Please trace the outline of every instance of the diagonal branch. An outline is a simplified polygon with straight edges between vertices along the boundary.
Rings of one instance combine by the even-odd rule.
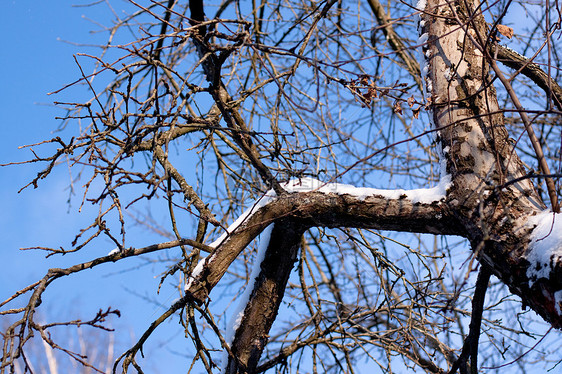
[[[202,24],[204,21],[204,8],[202,0],[190,0],[191,18],[191,24],[195,26],[200,25],[197,29],[198,33],[191,36],[197,49],[207,79],[211,84],[210,92],[229,128],[232,130],[233,138],[237,144],[244,152],[261,177],[266,186],[273,189],[277,194],[282,195],[284,192],[276,179],[270,170],[261,160],[262,158],[256,146],[252,140],[249,130],[244,119],[240,113],[237,106],[232,104],[233,100],[222,81],[221,72],[222,64],[231,52],[223,52],[218,57],[210,47],[206,38],[207,28]],[[240,43],[245,42],[242,39]]]
[[[201,199],[194,190],[191,185],[189,185],[185,179],[177,169],[172,165],[162,147],[156,144],[153,151],[156,158],[165,170],[179,185],[184,195],[184,199],[187,201],[191,201],[201,215],[201,219],[206,222],[209,222],[218,227],[219,223],[211,211],[207,207],[205,203]]]
[[[559,110],[562,110],[562,89],[558,83],[550,76],[537,64],[530,59],[525,57],[514,51],[502,45],[492,45],[489,51],[490,55],[506,66],[519,72],[531,79],[535,83],[546,92],[549,97],[552,97],[554,103]]]
[[[470,357],[470,370],[471,374],[475,374],[478,373],[477,362],[478,348],[485,297],[491,275],[491,271],[487,266],[483,265],[480,269],[478,275],[472,302],[472,310],[471,319],[469,327],[469,333],[465,340],[461,354],[450,369],[449,374],[453,374],[459,369],[463,372],[467,372],[466,367],[468,358]]]
[[[385,11],[379,0],[368,0],[368,3],[379,24],[383,31],[390,46],[397,54],[404,64],[407,70],[416,82],[419,89],[422,90],[423,85],[421,77],[421,73],[419,64],[416,58],[410,53],[408,48],[405,45],[401,37],[397,35],[393,28],[392,23]]]
[[[493,59],[490,62],[492,68],[506,89],[520,116],[523,122],[529,138],[535,152],[539,166],[543,174],[547,175],[551,174],[549,167],[543,152],[542,147],[533,129],[531,122],[528,117],[513,88],[510,83],[505,77]],[[560,210],[556,188],[553,178],[546,177],[545,180],[549,197],[551,202],[552,211],[558,213]]]

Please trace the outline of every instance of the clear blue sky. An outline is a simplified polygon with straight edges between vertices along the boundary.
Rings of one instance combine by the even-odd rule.
[[[108,14],[105,5],[94,7],[74,7],[70,4],[89,3],[83,0],[74,2],[60,1],[4,0],[0,6],[1,21],[0,28],[4,40],[0,53],[1,62],[0,77],[0,122],[2,126],[0,141],[0,163],[18,162],[31,158],[31,152],[17,147],[51,138],[59,123],[54,117],[64,113],[52,105],[52,101],[70,98],[69,94],[46,95],[79,78],[80,73],[73,59],[73,54],[93,50],[64,42],[89,43],[103,42],[108,34],[92,34],[88,31],[99,28],[83,16],[108,24]],[[80,198],[74,198],[70,207],[66,202],[69,196],[69,176],[64,165],[55,170],[54,174],[41,182],[38,189],[29,188],[18,194],[18,190],[34,177],[42,164],[0,167],[0,182],[2,270],[0,274],[0,299],[4,300],[16,290],[43,277],[49,267],[62,267],[103,255],[114,247],[110,243],[96,252],[45,259],[44,253],[18,251],[22,247],[37,246],[68,247],[78,230],[91,218],[77,213]],[[47,295],[53,301],[38,310],[50,317],[72,318],[77,309],[81,318],[92,318],[99,308],[118,307],[123,313],[123,318],[114,321],[115,326],[124,327],[122,341],[129,342],[129,336],[139,337],[142,331],[164,310],[130,295],[129,290],[154,297],[159,278],[151,276],[157,272],[150,265],[118,275],[110,265],[100,271],[86,273],[58,283]],[[185,372],[184,362],[166,348],[154,348],[161,343],[172,340],[175,335],[183,336],[181,328],[173,319],[144,351],[148,354],[153,348],[158,355],[156,362],[170,364],[162,371]],[[169,288],[156,298],[161,303],[169,304],[177,296]],[[173,348],[177,352],[185,351],[188,341],[177,339],[181,345]],[[120,270],[139,265],[132,261],[123,265]],[[48,155],[41,147],[35,147],[39,154]],[[116,354],[120,354],[125,346],[118,346]],[[145,367],[150,373],[154,367],[149,364]],[[122,2],[118,1],[112,4],[118,9]]]
[[[65,2],[55,2],[7,1],[0,7],[2,16],[0,29],[5,38],[4,45],[0,52],[2,67],[0,71],[0,121],[4,135],[0,139],[0,163],[23,161],[30,158],[30,151],[17,148],[22,145],[34,143],[51,137],[58,123],[53,117],[62,113],[51,105],[54,98],[46,95],[66,82],[76,79],[77,72],[72,56],[78,48],[58,39],[85,40],[88,36],[88,23],[80,17],[84,9],[72,8]],[[38,165],[0,167],[2,213],[0,217],[4,259],[8,259],[10,266],[0,274],[0,293],[2,297],[22,284],[36,278],[38,270],[42,269],[45,261],[38,261],[36,255],[25,256],[16,250],[20,247],[38,245],[45,241],[53,245],[70,232],[67,210],[61,203],[65,198],[65,182],[60,174],[58,180],[47,181],[37,190],[29,189],[17,194],[18,190],[30,181],[40,169]]]

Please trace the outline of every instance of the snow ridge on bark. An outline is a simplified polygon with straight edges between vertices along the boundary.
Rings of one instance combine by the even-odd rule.
[[[313,178],[307,178],[293,179],[286,183],[281,185],[285,191],[289,193],[310,192],[332,193],[342,195],[349,195],[357,198],[363,200],[370,196],[379,196],[390,199],[403,199],[410,200],[413,204],[420,203],[430,204],[437,201],[444,199],[448,190],[452,184],[451,176],[445,173],[445,160],[441,151],[440,154],[440,169],[441,177],[439,182],[436,186],[431,188],[413,189],[408,190],[400,189],[381,189],[362,187],[357,187],[352,185],[339,183],[325,183]],[[252,216],[256,212],[261,208],[273,201],[277,195],[273,190],[270,190],[255,202],[238,217],[226,230],[221,236],[208,246],[216,248],[232,233]],[[206,257],[200,260],[194,269],[185,287],[186,291],[192,285],[193,279],[199,275],[203,268],[204,262],[211,259]]]
[[[413,189],[408,190],[402,189],[381,189],[362,187],[357,187],[352,185],[339,183],[326,183],[313,178],[307,178],[293,179],[288,182],[281,185],[285,191],[289,193],[310,192],[333,193],[341,195],[349,195],[357,198],[363,200],[370,196],[379,196],[390,199],[405,199],[410,200],[413,204],[420,203],[430,204],[445,198],[447,191],[452,185],[451,176],[445,173],[445,161],[440,151],[440,170],[441,176],[440,180],[436,186],[431,188]],[[216,248],[232,233],[252,216],[256,212],[261,208],[273,201],[277,195],[273,190],[269,190],[266,194],[261,197],[240,215],[226,230],[223,234],[208,246]],[[198,275],[206,258],[199,261],[190,279]]]
[[[272,230],[274,225],[271,224],[262,232],[259,239],[260,241],[248,284],[240,297],[236,308],[233,312],[229,322],[225,330],[225,341],[230,347],[235,337],[236,330],[240,327],[241,322],[243,319],[246,306],[255,287],[255,280],[259,275],[262,263],[265,257],[265,254],[269,244]],[[221,373],[225,373],[228,365],[228,353],[226,349],[223,352],[221,364]]]
[[[530,264],[527,270],[527,276],[529,279],[529,288],[539,279],[544,278],[548,279],[556,263],[562,261],[562,214],[553,212],[549,210],[546,210],[532,217],[528,221],[528,225],[535,226],[530,236],[531,241],[529,247],[530,251],[526,257]]]

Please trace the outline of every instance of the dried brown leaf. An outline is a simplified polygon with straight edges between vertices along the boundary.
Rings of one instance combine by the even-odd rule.
[[[410,108],[412,108],[415,102],[415,99],[413,95],[412,96],[408,98],[407,102]]]
[[[513,28],[503,25],[497,25],[497,28],[498,32],[509,39],[513,38],[514,32]]]

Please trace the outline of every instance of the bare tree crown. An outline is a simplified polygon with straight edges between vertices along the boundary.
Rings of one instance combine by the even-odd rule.
[[[162,264],[162,283],[172,280],[179,297],[145,331],[138,341],[114,361],[113,372],[143,371],[138,359],[146,342],[165,320],[178,319],[190,344],[184,351],[191,364],[185,369],[195,372],[254,373],[267,371],[314,372],[354,372],[364,363],[388,373],[403,367],[434,373],[474,373],[517,361],[529,339],[541,335],[527,330],[538,318],[517,308],[528,306],[553,328],[562,328],[562,219],[559,214],[560,130],[556,127],[562,107],[562,91],[557,83],[560,66],[558,52],[561,16],[551,1],[545,8],[523,2],[421,0],[417,2],[341,1],[215,2],[169,0],[140,3],[129,0],[129,13],[115,13],[108,40],[99,53],[75,56],[81,76],[72,86],[83,86],[93,97],[87,102],[57,102],[65,111],[58,136],[43,143],[56,145],[56,151],[45,155],[39,144],[27,147],[34,153],[29,161],[45,167],[27,186],[39,187],[55,167],[64,161],[83,186],[79,205],[94,205],[99,210],[89,226],[78,232],[70,247],[43,248],[48,256],[91,250],[93,260],[65,268],[54,268],[37,281],[0,304],[12,321],[4,331],[1,373],[30,366],[26,352],[36,334],[50,347],[93,369],[97,365],[51,337],[51,329],[62,324],[106,329],[106,319],[119,314],[118,307],[101,310],[92,320],[40,324],[34,314],[41,311],[43,293],[54,282],[67,282],[75,273],[165,250],[174,255],[173,264]],[[126,230],[139,222],[160,236],[160,242],[134,246]],[[504,24],[506,17],[523,9],[533,24],[514,29]],[[166,220],[154,222],[140,211],[155,200],[166,212]],[[99,257],[102,238],[110,240],[116,249]],[[225,310],[226,298],[238,306]],[[542,362],[553,366],[557,359],[550,357]],[[501,43],[509,41],[522,55]]]

